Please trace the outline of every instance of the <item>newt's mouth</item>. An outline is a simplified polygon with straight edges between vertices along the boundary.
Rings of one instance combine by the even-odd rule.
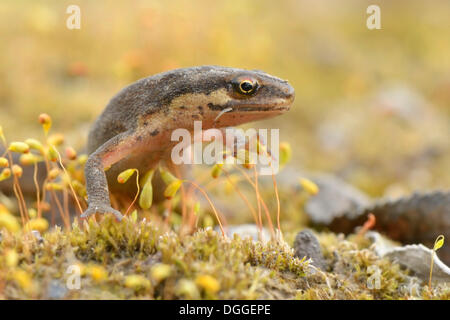
[[[283,112],[289,111],[291,105],[289,103],[288,105],[284,105],[275,107],[271,106],[261,106],[257,107],[253,106],[249,107],[245,107],[241,106],[233,108],[229,107],[225,108],[226,109],[221,110],[214,120],[214,122],[217,122],[221,117],[225,116],[225,114],[231,113],[240,114],[238,113],[247,114],[259,114],[261,115],[269,113],[278,114],[285,113]]]
[[[241,124],[255,121],[260,120],[267,119],[278,116],[284,113],[290,109],[290,104],[285,104],[287,105],[269,106],[265,105],[261,106],[241,106],[233,108],[228,108],[221,111],[217,116],[214,121],[214,125],[218,127],[227,126],[235,126]]]
[[[242,106],[234,109],[233,112],[280,112],[289,111],[291,104],[287,105],[283,105],[274,107],[275,106],[252,106],[250,107]]]
[[[289,111],[294,99],[293,97],[288,99],[279,99],[273,103],[261,104],[246,104],[235,106],[231,112],[242,113],[271,113],[278,114],[283,113]]]
[[[260,103],[240,104],[233,107],[233,112],[267,112],[280,113],[284,112],[289,111],[291,106],[294,101],[295,97],[295,93],[293,88],[289,86],[283,97],[277,98],[272,101],[267,101],[267,103]]]

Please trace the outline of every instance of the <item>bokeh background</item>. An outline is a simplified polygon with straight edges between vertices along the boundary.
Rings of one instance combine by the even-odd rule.
[[[37,116],[44,111],[52,116],[55,130],[64,133],[71,144],[81,147],[85,141],[89,125],[118,90],[137,79],[173,68],[211,64],[263,70],[290,81],[296,90],[296,101],[291,111],[284,116],[256,124],[261,127],[280,128],[282,139],[290,142],[293,148],[292,165],[304,170],[322,171],[338,175],[373,196],[405,194],[417,189],[450,188],[450,1],[371,1],[243,0],[211,1],[200,0],[140,1],[45,1],[1,0],[0,5],[0,123],[10,141],[42,135]],[[366,10],[369,4],[378,4],[381,9],[381,30],[368,30],[366,26]],[[66,29],[66,9],[71,3],[81,7],[81,30]]]

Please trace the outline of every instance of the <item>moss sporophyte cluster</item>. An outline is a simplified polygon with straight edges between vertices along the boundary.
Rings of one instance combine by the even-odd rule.
[[[76,217],[86,208],[84,179],[82,174],[86,156],[76,154],[73,148],[67,147],[63,153],[59,151],[64,143],[63,135],[50,135],[51,118],[43,114],[38,118],[44,129],[45,143],[35,139],[8,143],[2,131],[0,136],[6,150],[0,159],[2,169],[0,179],[11,182],[14,198],[0,198],[0,298],[5,299],[63,299],[266,299],[450,299],[450,287],[441,284],[430,287],[420,282],[397,264],[377,256],[367,240],[361,235],[342,236],[324,232],[317,235],[330,269],[325,271],[315,267],[307,260],[295,256],[291,246],[296,232],[305,226],[301,208],[307,198],[317,193],[317,186],[309,180],[299,181],[305,191],[296,204],[296,215],[289,206],[283,207],[285,194],[279,193],[274,179],[275,193],[260,189],[253,167],[246,165],[234,168],[217,165],[204,172],[204,181],[181,180],[162,168],[161,173],[166,184],[165,196],[167,200],[160,204],[152,203],[151,173],[140,173],[133,168],[120,174],[117,179],[124,183],[131,183],[135,174],[139,192],[131,199],[114,199],[115,205],[127,216],[119,223],[110,215],[81,220]],[[272,235],[271,241],[255,241],[249,238],[243,239],[236,235],[230,237],[220,231],[220,227],[224,229],[234,220],[222,216],[209,195],[216,181],[223,181],[224,191],[238,196],[251,214],[249,217],[237,216],[235,222],[253,218],[259,231],[266,225]],[[381,271],[380,288],[369,289],[367,283],[374,265]],[[32,200],[28,199],[22,179],[29,170],[32,176]],[[283,143],[280,156],[283,163],[290,159],[290,146]],[[257,205],[243,192],[242,183],[246,183],[253,190]],[[206,202],[194,197],[191,186]],[[46,173],[43,180],[38,179],[42,167]],[[51,227],[56,220],[61,226]],[[214,231],[213,226],[219,226],[219,231]],[[280,229],[286,229],[282,238]]]

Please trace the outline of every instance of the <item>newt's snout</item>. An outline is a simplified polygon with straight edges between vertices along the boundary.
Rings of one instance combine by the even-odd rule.
[[[281,95],[281,99],[283,101],[279,104],[282,110],[287,111],[289,110],[292,103],[294,102],[295,98],[295,91],[293,87],[287,82],[285,82],[285,83],[281,89],[282,94]]]
[[[286,83],[286,86],[284,90],[283,90],[285,94],[285,99],[288,104],[292,104],[295,98],[295,91],[293,87],[288,83]]]

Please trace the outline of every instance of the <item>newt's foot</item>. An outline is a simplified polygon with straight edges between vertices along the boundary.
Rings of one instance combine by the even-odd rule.
[[[91,204],[93,205],[89,205],[88,209],[81,215],[81,218],[87,218],[92,215],[96,213],[107,214],[105,213],[110,213],[114,214],[114,215],[118,221],[121,221],[123,218],[122,214],[118,211],[107,205],[101,204],[97,205],[95,204]]]

